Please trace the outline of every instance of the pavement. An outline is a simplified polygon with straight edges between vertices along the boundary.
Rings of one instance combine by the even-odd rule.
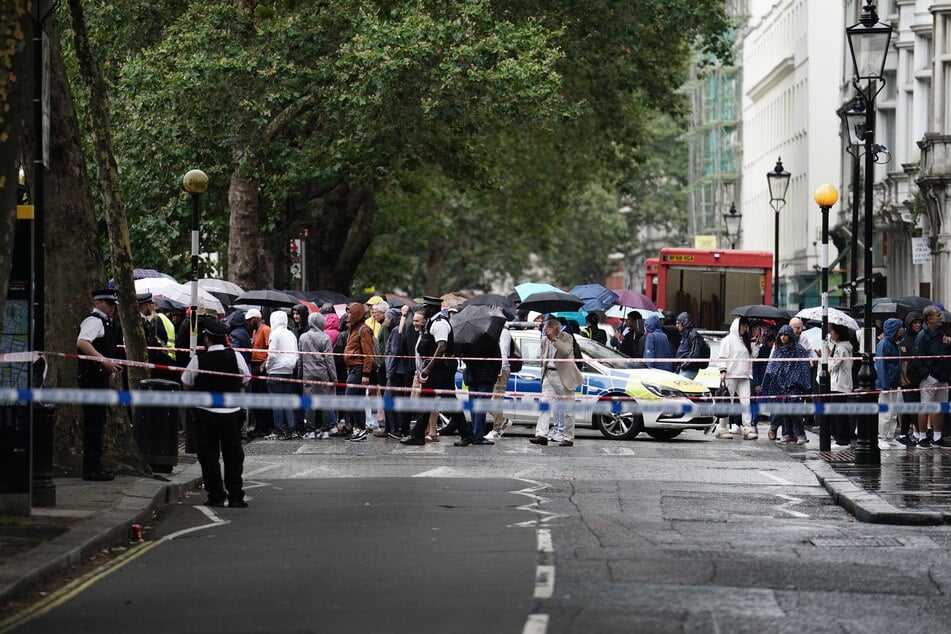
[[[200,486],[200,471],[192,455],[183,455],[172,473],[146,477],[120,475],[110,482],[87,482],[78,477],[54,477],[57,504],[52,508],[34,508],[31,517],[0,517],[0,607],[103,550],[129,542],[131,526],[148,524],[157,508],[164,504],[177,501]],[[819,436],[808,431],[810,441],[804,450],[794,448],[776,453],[802,462],[817,478],[837,504],[864,522],[904,525],[937,525],[951,522],[951,449],[894,449],[883,453],[880,467],[855,466],[853,452],[849,449],[827,452],[818,452]],[[758,442],[768,442],[763,434]]]

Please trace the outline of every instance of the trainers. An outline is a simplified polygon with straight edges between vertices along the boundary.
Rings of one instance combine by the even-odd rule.
[[[754,440],[758,438],[758,433],[756,427],[751,427],[743,430],[743,439],[748,440]]]
[[[315,432],[309,432],[303,435],[303,439],[312,440],[317,439],[317,433]]]
[[[916,446],[920,449],[929,449],[933,448],[932,442],[929,438],[925,437],[926,438],[919,439]]]
[[[272,432],[272,433],[269,434],[263,437],[264,440],[279,440],[283,439],[283,436]]]
[[[784,435],[781,440],[780,442],[786,444],[793,444],[796,442],[796,438],[794,436],[790,435]]]
[[[878,447],[880,451],[887,451],[893,448],[889,443],[883,440],[879,440],[881,441],[878,441]]]
[[[494,430],[493,430],[485,434],[485,438],[493,441],[498,440],[502,437],[499,433]]]
[[[896,442],[907,447],[913,447],[917,445],[917,440],[909,435],[904,435],[896,437]]]
[[[809,442],[807,436],[804,435],[800,436],[796,439],[796,444],[799,445],[803,445],[808,443]]]
[[[395,440],[401,440],[402,436],[396,433],[392,432],[389,432],[385,435],[388,437]]]
[[[352,430],[348,428],[338,428],[333,431],[329,432],[329,437],[350,437],[352,434]]]
[[[500,436],[506,431],[508,430],[508,429],[512,424],[512,423],[511,419],[505,418],[502,423],[501,426],[500,430],[498,432]]]
[[[720,439],[732,439],[733,435],[729,428],[725,427],[718,427],[715,432],[714,437]]]
[[[331,435],[329,431],[324,431],[319,434],[319,439],[323,440],[330,439]]]
[[[388,436],[388,432],[384,429],[377,429],[377,430],[373,432],[373,436],[376,437],[381,438],[385,438]]]
[[[354,442],[365,441],[368,437],[368,431],[365,429],[356,429],[353,433],[348,439],[349,441]]]
[[[933,447],[951,448],[951,437],[947,436],[942,436],[942,438],[938,440],[933,441]]]

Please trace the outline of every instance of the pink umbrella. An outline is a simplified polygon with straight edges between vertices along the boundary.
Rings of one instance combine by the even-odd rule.
[[[637,309],[642,309],[656,311],[657,307],[651,299],[644,294],[630,289],[613,290],[620,297],[614,303],[614,305]]]

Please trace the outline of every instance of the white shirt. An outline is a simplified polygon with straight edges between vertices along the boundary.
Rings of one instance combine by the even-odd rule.
[[[191,357],[190,361],[182,375],[181,380],[183,385],[193,387],[197,376],[198,366],[198,354]],[[242,377],[242,384],[246,386],[250,379],[251,371],[242,354],[235,353],[239,372]],[[232,407],[216,408],[204,407],[203,409],[215,413],[223,414],[232,413],[239,411],[240,407]],[[225,346],[221,344],[214,344],[207,348],[207,351],[224,350]]]
[[[108,316],[96,307],[92,311],[93,315],[89,315],[81,322],[78,339],[89,341],[91,342],[105,335],[105,327],[102,320],[93,316],[98,315],[108,320]]]

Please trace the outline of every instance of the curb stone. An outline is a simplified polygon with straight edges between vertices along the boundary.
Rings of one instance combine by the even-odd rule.
[[[830,495],[835,503],[855,516],[860,522],[899,525],[939,525],[951,522],[951,513],[903,510],[889,503],[852,482],[845,476],[839,474],[821,459],[803,460],[804,465],[811,470]]]

